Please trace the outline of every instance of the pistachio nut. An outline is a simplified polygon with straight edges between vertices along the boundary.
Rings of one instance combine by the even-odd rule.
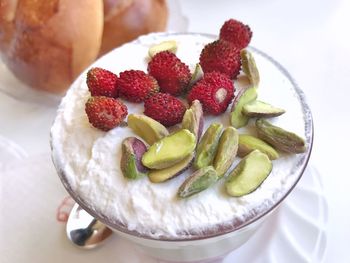
[[[217,172],[219,177],[221,178],[225,174],[232,164],[236,156],[238,148],[238,137],[239,139],[238,131],[233,127],[229,127],[225,128],[219,140],[219,142],[217,151],[213,164],[213,166]]]
[[[127,122],[129,127],[139,136],[143,139],[150,145],[158,141],[169,134],[169,133],[165,126],[153,119],[145,115],[141,114],[129,114],[128,117]]]
[[[163,51],[170,51],[168,52],[176,53],[177,49],[177,42],[174,40],[168,40],[157,44],[153,45],[149,48],[148,53],[151,58],[156,54]]]
[[[198,81],[203,77],[204,73],[200,64],[198,62],[196,65],[190,81],[189,86],[191,87]]]
[[[238,155],[242,158],[254,150],[258,150],[268,155],[268,156],[270,160],[274,160],[279,158],[279,154],[278,153],[275,149],[264,141],[254,136],[246,134],[240,134],[239,137]]]
[[[251,102],[244,105],[242,109],[242,113],[246,116],[251,117],[274,117],[282,115],[285,111],[284,109],[276,107],[263,101],[256,100]]]
[[[231,196],[237,197],[245,195],[250,193],[257,189],[263,182],[268,176],[271,172],[272,168],[272,163],[266,154],[262,153],[258,150],[254,150],[241,160],[228,177],[225,183],[226,192]]]
[[[154,183],[160,183],[166,181],[179,175],[189,168],[194,158],[194,152],[190,154],[182,160],[174,165],[167,168],[156,170],[150,170],[148,176],[149,180]]]
[[[148,169],[141,163],[141,159],[144,153],[146,152],[147,148],[145,144],[142,141],[135,137],[128,137],[123,140],[122,145],[122,153],[120,165],[123,176],[129,179],[137,179],[144,176],[148,174]]]
[[[212,123],[208,128],[201,139],[199,143],[196,151],[196,155],[194,163],[194,168],[198,169],[211,165],[215,157],[217,150],[221,132],[222,132],[223,126],[222,124],[218,123]]]
[[[267,142],[276,148],[282,151],[292,153],[302,153],[306,151],[305,140],[294,133],[286,130],[280,127],[274,125],[264,119],[257,119],[256,122],[257,133],[259,138]]]
[[[186,198],[193,195],[198,193],[208,188],[212,185],[218,180],[218,176],[216,170],[211,166],[207,166],[209,167],[204,167],[196,171],[184,181],[182,185],[179,187],[177,195],[181,198]]]
[[[203,129],[204,120],[202,107],[201,103],[197,100],[194,100],[192,103],[190,108],[186,110],[186,111],[183,117],[182,123],[182,127],[183,129],[187,129],[193,133],[196,137],[198,142],[201,136]]]
[[[243,72],[246,74],[249,79],[252,86],[257,87],[258,87],[260,81],[260,77],[259,72],[256,65],[255,60],[251,52],[250,52],[246,49],[242,49],[240,53],[241,58],[242,68]]]
[[[161,169],[169,167],[174,165],[182,160],[194,151],[196,144],[196,139],[194,135],[190,131],[186,129],[182,129],[178,131],[163,138],[149,147],[148,151],[143,155],[142,160],[143,165],[151,169]]]
[[[248,116],[242,114],[242,109],[244,105],[250,102],[255,100],[257,97],[257,89],[254,87],[249,87],[251,88],[240,90],[239,92],[235,98],[233,102],[232,108],[230,117],[231,125],[238,129],[248,124],[249,118]]]

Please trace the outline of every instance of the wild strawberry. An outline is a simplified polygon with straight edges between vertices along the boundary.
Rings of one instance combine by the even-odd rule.
[[[144,114],[150,117],[166,126],[171,126],[181,122],[184,114],[186,110],[186,108],[182,101],[171,95],[164,93],[157,93],[157,94],[145,100],[144,106],[145,110],[144,109]]]
[[[105,69],[104,69],[96,67],[90,69],[87,74],[87,78],[86,82],[92,96],[98,96],[117,97],[118,95],[118,91],[117,82],[118,78],[117,75]]]
[[[90,123],[95,127],[101,130],[106,131],[112,129],[120,124],[128,114],[126,105],[118,99],[111,98],[103,96],[94,96],[89,98],[85,105],[85,110],[88,117]]]
[[[164,51],[156,54],[148,64],[148,73],[154,77],[157,80],[160,87],[160,91],[164,93],[168,93],[172,95],[176,96],[180,95],[185,92],[191,79],[191,74],[189,69],[187,65],[182,62],[176,55],[168,51]]]
[[[155,78],[147,74],[140,70],[129,70],[121,73],[118,81],[119,91],[120,96],[131,102],[141,102],[158,92],[159,92],[159,87],[157,82]]]
[[[212,72],[210,73],[206,73],[202,79],[196,83],[189,93],[187,98],[190,103],[195,100],[199,100],[203,107],[204,112],[215,115],[218,115],[226,111],[227,108],[233,98],[234,92],[234,86],[232,81],[225,75],[218,72]]]
[[[219,40],[213,42],[206,45],[203,49],[200,55],[200,64],[205,74],[206,73],[216,71],[220,72],[227,75],[228,77],[233,79],[236,78],[239,73],[241,65],[240,54],[240,50],[228,42]]]
[[[227,41],[231,43],[237,47],[238,49],[242,49],[248,46],[249,43],[252,37],[252,31],[251,31],[249,26],[244,24],[239,21],[232,19],[230,19],[224,23],[220,30],[220,39],[223,40]]]

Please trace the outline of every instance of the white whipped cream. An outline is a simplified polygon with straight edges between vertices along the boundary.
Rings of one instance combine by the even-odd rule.
[[[157,184],[150,182],[147,177],[137,180],[129,180],[123,177],[120,167],[121,151],[121,142],[127,136],[137,136],[127,127],[118,127],[108,132],[104,132],[94,128],[90,125],[84,110],[84,105],[90,94],[85,83],[85,72],[72,86],[62,101],[51,131],[54,163],[62,172],[67,185],[86,207],[113,222],[120,222],[127,225],[128,230],[135,230],[142,234],[156,238],[160,236],[171,238],[179,238],[186,232],[190,232],[194,235],[215,225],[224,223],[234,220],[242,220],[253,211],[258,212],[275,203],[293,185],[301,170],[299,163],[304,159],[303,155],[281,155],[280,159],[273,161],[273,171],[259,188],[250,194],[239,198],[230,197],[225,194],[223,180],[207,190],[187,199],[181,200],[175,197],[179,187],[192,170],[189,170],[181,175],[166,182]],[[148,49],[150,45],[166,40],[176,40],[178,44],[177,56],[193,70],[199,59],[199,55],[203,45],[214,40],[209,36],[190,34],[151,34],[115,50],[98,60],[93,66],[103,67],[116,73],[131,69],[147,70]],[[271,121],[300,135],[305,135],[305,126],[301,104],[291,82],[271,61],[253,50],[254,56],[261,75],[261,82],[258,92],[258,98],[286,110],[285,114]],[[217,117],[205,116],[205,128],[213,121],[221,121],[225,126],[229,126],[229,113]],[[126,103],[129,113],[143,113],[143,104]],[[240,129],[240,133],[254,133],[254,123],[252,119],[248,127]],[[237,89],[243,84],[236,80],[235,85]],[[239,162],[237,158],[233,166]],[[291,171],[298,166],[296,171]]]

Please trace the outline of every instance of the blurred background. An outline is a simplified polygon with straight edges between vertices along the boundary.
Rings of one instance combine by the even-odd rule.
[[[164,30],[168,31],[209,33],[217,35],[222,24],[231,17],[248,24],[253,32],[251,45],[267,53],[286,68],[304,92],[313,113],[315,132],[314,146],[307,174],[312,179],[303,183],[313,185],[317,183],[317,194],[329,204],[323,204],[325,217],[317,230],[317,235],[322,232],[322,244],[316,244],[311,250],[286,252],[295,260],[295,254],[305,253],[299,261],[284,261],[288,262],[323,262],[350,262],[350,257],[347,251],[347,245],[350,241],[350,198],[348,191],[350,180],[347,164],[350,140],[346,137],[350,132],[348,100],[350,96],[349,85],[350,38],[348,27],[350,23],[350,2],[346,0],[311,0],[307,1],[259,0],[222,0],[218,1],[202,0],[167,0],[166,4],[169,12]],[[49,131],[59,102],[65,91],[53,93],[32,88],[17,79],[6,65],[4,56],[0,66],[0,262],[35,262],[45,262],[50,257],[66,255],[76,262],[83,262],[84,256],[66,242],[64,234],[64,225],[56,222],[55,215],[56,208],[67,194],[56,176],[50,160]],[[134,253],[131,247],[116,238],[111,242],[120,245],[118,262],[156,262]],[[244,254],[253,249],[255,244],[253,240],[249,245],[230,257],[224,262],[243,262]],[[94,252],[88,252],[91,260],[98,260],[113,244]],[[293,243],[308,237],[296,236]],[[305,202],[312,202],[312,198],[305,195]],[[284,224],[278,217],[274,222],[278,224]],[[282,243],[293,242],[288,239],[278,241]],[[265,232],[274,231],[269,225]],[[41,248],[42,255],[38,255],[38,248]],[[155,26],[157,32],[164,29]],[[113,253],[107,260],[117,256]],[[43,253],[43,249],[48,249],[48,253]],[[126,7],[128,1],[122,1]],[[1,0],[0,7],[5,3]]]

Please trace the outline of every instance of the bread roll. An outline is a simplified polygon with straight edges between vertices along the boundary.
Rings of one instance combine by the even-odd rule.
[[[105,12],[104,21],[104,27],[101,50],[101,55],[120,45],[136,38],[140,35],[146,34],[151,32],[164,31],[167,24],[168,12],[166,0],[104,0],[104,14]]]
[[[13,22],[15,17],[17,6],[18,0],[1,0],[0,7],[0,51],[6,51],[8,48],[12,38],[13,32],[14,23]]]
[[[1,0],[0,11],[0,48],[3,60],[17,77],[34,88],[45,90],[58,93],[66,89],[78,75],[84,69],[95,60],[100,49],[103,27],[103,4],[102,0],[6,0]]]

